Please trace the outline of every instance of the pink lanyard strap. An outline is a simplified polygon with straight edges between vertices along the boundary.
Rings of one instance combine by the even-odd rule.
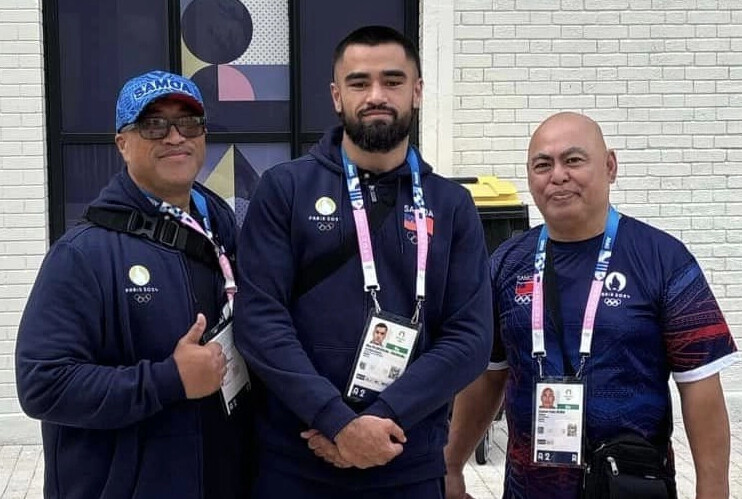
[[[377,312],[381,309],[376,294],[380,289],[376,269],[367,217],[356,166],[349,160],[344,150],[341,151],[346,176],[346,180],[355,223],[364,279],[364,289],[371,294]],[[417,239],[416,298],[416,307],[412,320],[413,324],[417,322],[425,299],[425,287],[426,269],[429,243],[428,238],[426,217],[427,211],[425,206],[420,173],[419,161],[414,151],[410,147],[407,154],[407,161],[410,166],[412,178],[412,190]]]
[[[581,363],[576,378],[580,378],[587,358],[591,353],[591,346],[598,306],[603,285],[607,272],[618,229],[620,214],[610,205],[605,230],[592,281],[583,319],[580,346]],[[548,240],[548,229],[544,223],[541,230],[537,244],[534,263],[532,314],[532,357],[536,358],[539,364],[540,377],[543,377],[542,360],[546,355],[544,335],[543,279],[546,263],[546,244]]]
[[[191,216],[180,208],[164,201],[160,201],[150,198],[152,202],[156,204],[160,212],[170,215],[177,221],[183,225],[190,228],[199,233],[209,240],[214,248],[219,264],[222,273],[225,280],[224,289],[227,295],[228,304],[231,312],[234,296],[237,291],[237,286],[231,264],[226,254],[225,248],[217,243],[209,226],[207,213],[201,211],[206,209],[205,201],[198,191],[192,191],[192,195],[198,210],[199,205],[204,205],[200,211],[204,219],[204,228]]]

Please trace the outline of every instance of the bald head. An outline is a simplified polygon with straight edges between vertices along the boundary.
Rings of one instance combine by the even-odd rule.
[[[550,117],[540,124],[531,137],[528,153],[528,184],[535,203],[544,217],[551,237],[558,240],[573,241],[585,239],[601,233],[604,229],[609,200],[609,186],[615,179],[617,168],[615,153],[607,149],[602,132],[598,124],[587,116],[571,112],[561,112]]]
[[[602,131],[598,123],[587,116],[579,113],[571,112],[560,112],[549,117],[542,122],[533,133],[529,142],[528,159],[530,164],[533,151],[534,142],[538,143],[542,134],[554,133],[553,130],[565,127],[578,129],[582,135],[596,147],[604,151],[607,149]]]

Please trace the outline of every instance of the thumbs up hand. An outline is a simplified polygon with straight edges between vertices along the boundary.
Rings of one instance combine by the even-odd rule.
[[[198,314],[196,321],[186,333],[179,340],[174,351],[173,356],[188,399],[195,399],[207,396],[215,392],[220,388],[222,379],[226,373],[226,359],[219,344],[215,342],[200,346],[199,342],[206,328],[206,321],[203,314]]]

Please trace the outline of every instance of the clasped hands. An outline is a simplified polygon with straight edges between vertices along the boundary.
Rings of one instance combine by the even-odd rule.
[[[381,418],[369,415],[363,415],[349,422],[336,436],[334,442],[323,435],[316,429],[311,429],[301,433],[301,437],[307,440],[308,447],[319,457],[336,467],[343,468],[355,467],[363,469],[386,464],[395,457],[402,453],[406,438],[402,429],[390,419]]]

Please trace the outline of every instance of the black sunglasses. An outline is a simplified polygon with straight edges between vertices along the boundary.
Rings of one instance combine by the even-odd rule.
[[[145,139],[154,140],[164,139],[169,133],[171,126],[175,126],[179,134],[185,138],[194,138],[203,135],[205,128],[205,120],[203,116],[185,116],[171,120],[161,117],[146,117],[121,128],[121,132],[137,129],[141,137]]]

